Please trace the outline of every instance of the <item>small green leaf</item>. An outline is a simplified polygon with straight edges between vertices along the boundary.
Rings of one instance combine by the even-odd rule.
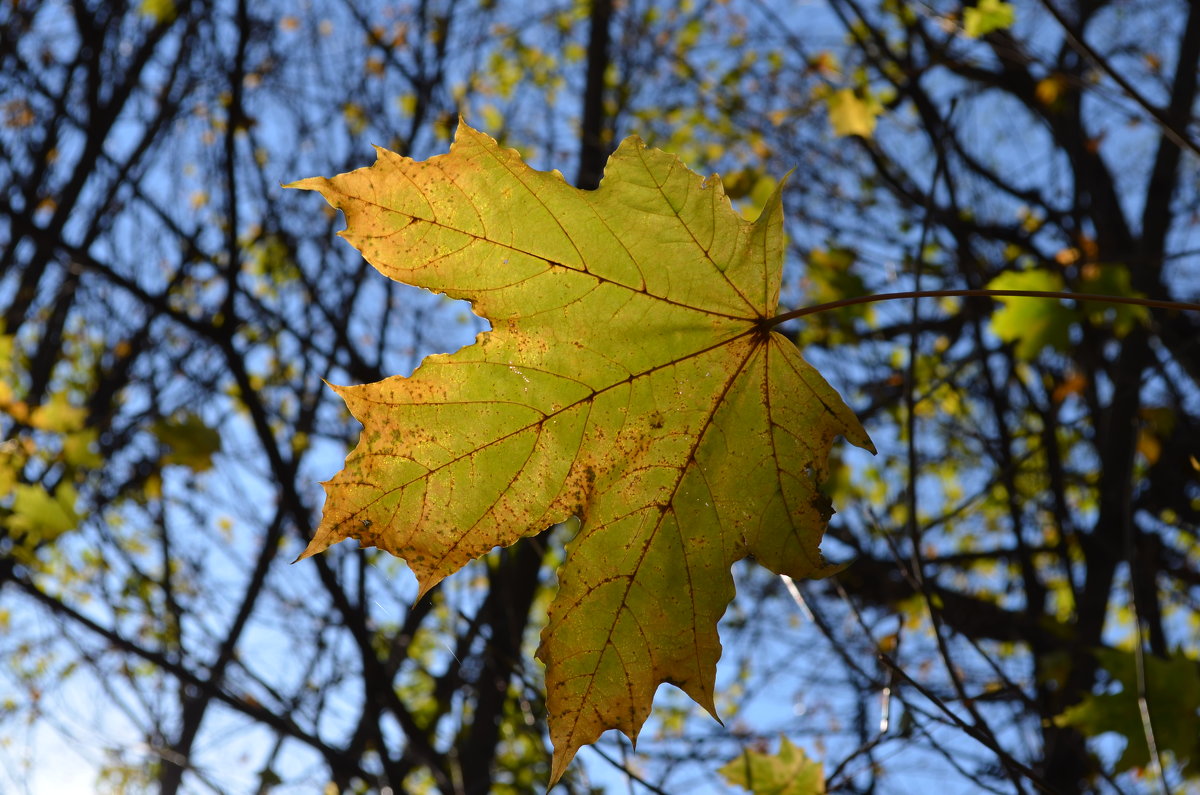
[[[212,467],[212,456],[221,450],[221,440],[218,431],[210,427],[196,414],[187,414],[181,419],[165,419],[155,423],[152,430],[155,436],[171,450],[163,457],[163,464],[173,464],[187,467],[197,472],[206,471]]]
[[[964,30],[967,37],[978,38],[996,30],[1011,28],[1015,21],[1015,9],[1012,4],[1001,0],[980,0],[975,7],[966,8],[964,12]]]
[[[791,743],[786,736],[781,738],[779,751],[774,755],[750,749],[744,750],[743,754],[729,762],[718,771],[729,784],[743,788],[756,795],[823,795],[826,791],[822,764],[809,759],[801,749]]]
[[[1117,337],[1123,337],[1137,326],[1147,323],[1150,317],[1148,309],[1144,306],[1089,301],[1080,303],[1091,324],[1100,325],[1111,325]],[[1144,295],[1132,289],[1129,269],[1118,264],[1085,265],[1079,285],[1080,292],[1129,297],[1144,297]]]
[[[991,331],[1004,342],[1016,342],[1015,353],[1019,358],[1029,360],[1036,358],[1044,348],[1060,350],[1067,346],[1070,326],[1076,314],[1055,299],[1040,298],[1004,297],[995,299],[1003,305],[991,317]],[[1058,292],[1064,289],[1064,281],[1060,275],[1044,270],[1002,273],[986,285],[988,289]]]
[[[862,276],[850,270],[856,260],[856,252],[850,248],[834,247],[829,249],[814,249],[809,254],[806,278],[810,285],[808,296],[811,303],[817,304],[866,295],[868,291]],[[866,311],[864,307],[849,307],[860,314]]]

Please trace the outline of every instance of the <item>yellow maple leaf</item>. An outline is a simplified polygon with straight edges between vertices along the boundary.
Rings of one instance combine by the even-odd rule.
[[[831,572],[817,548],[831,509],[821,490],[829,448],[837,434],[870,450],[871,442],[853,414],[787,338],[774,331],[784,250],[780,188],[754,223],[735,213],[718,178],[702,179],[672,156],[627,138],[610,159],[597,191],[573,189],[557,172],[536,172],[489,137],[461,123],[450,153],[420,163],[379,148],[374,166],[331,178],[310,178],[292,186],[317,191],[347,216],[345,236],[382,274],[468,301],[493,324],[471,347],[427,358],[411,376],[336,389],[365,428],[343,471],[326,484],[325,515],[304,557],[349,537],[403,556],[419,580],[421,594],[474,558],[576,516],[579,530],[569,546],[538,654],[545,663],[550,733],[555,749],[550,783],[559,780],[577,749],[613,727],[636,739],[660,682],[673,682],[714,715],[715,666],[721,650],[716,624],[733,595],[732,563],[751,555],[770,570],[802,578]]]

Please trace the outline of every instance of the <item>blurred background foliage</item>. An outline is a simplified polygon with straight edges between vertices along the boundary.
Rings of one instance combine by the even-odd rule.
[[[541,792],[549,772],[539,667],[532,656],[567,527],[494,553],[414,604],[415,584],[401,562],[347,545],[290,568],[317,520],[323,492],[358,430],[323,382],[360,383],[411,370],[425,355],[467,345],[483,327],[464,305],[384,281],[334,235],[342,222],[313,197],[280,190],[281,182],[368,165],[374,143],[420,159],[446,150],[460,114],[540,166],[592,188],[615,141],[635,133],[701,171],[720,171],[736,206],[751,217],[788,170],[785,308],[904,289],[1012,287],[1200,300],[1196,100],[1200,7],[1181,0],[815,0],[799,4],[777,0],[353,0],[7,0],[0,4],[0,696],[0,789],[16,792]],[[827,555],[855,562],[835,579],[792,587],[747,564],[722,628],[721,727],[666,687],[636,751],[616,736],[585,750],[557,792],[764,792],[778,776],[802,777],[811,791],[905,791],[932,784],[960,792],[1172,791],[1196,782],[1200,769],[1200,316],[1084,302],[971,298],[871,304],[807,316],[789,332],[862,416],[881,454],[839,453]]]

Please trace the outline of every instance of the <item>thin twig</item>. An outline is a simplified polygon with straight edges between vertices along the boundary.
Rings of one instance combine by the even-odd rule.
[[[771,328],[789,320],[855,305],[892,300],[945,297],[989,297],[994,298],[1015,297],[1083,301],[1135,305],[1158,309],[1200,312],[1200,303],[1196,303],[1139,297],[1106,295],[1063,291],[1012,290],[1006,289],[945,289],[941,290],[892,292],[853,297],[800,308],[762,321],[764,327]]]
[[[1003,760],[1018,771],[1037,787],[1045,792],[1054,792],[1053,788],[1049,786],[1039,774],[1013,757],[1001,748],[989,734],[982,731],[977,727],[965,721],[952,710],[937,696],[910,676],[894,661],[886,654],[880,653],[877,658],[900,679],[912,687],[933,704],[962,731],[985,746]]]
[[[1146,687],[1145,666],[1143,643],[1143,634],[1140,617],[1136,613],[1136,599],[1135,601],[1135,621],[1137,625],[1137,644],[1135,648],[1135,663],[1137,698],[1142,729],[1153,767],[1157,768],[1158,777],[1163,795],[1171,795],[1166,778],[1166,770],[1157,744],[1149,710]]]
[[[1143,736],[1148,751],[1152,769],[1157,768],[1159,784],[1163,795],[1171,795],[1166,776],[1166,769],[1158,747],[1147,698],[1145,659],[1145,640],[1137,589],[1135,585],[1136,576],[1135,559],[1137,555],[1133,528],[1131,522],[1126,521],[1124,544],[1124,557],[1129,570],[1131,600],[1136,634],[1136,643],[1134,649],[1136,697]]]
[[[940,613],[924,575],[924,562],[921,547],[921,530],[918,517],[918,493],[919,463],[916,439],[916,394],[917,360],[919,352],[919,300],[914,297],[911,307],[908,359],[905,375],[906,476],[907,532],[909,538],[912,572],[929,613],[934,636],[948,675],[962,703],[983,733],[999,748],[999,740],[992,733],[970,697],[952,659],[949,645],[943,633]],[[921,229],[913,262],[914,292],[920,293],[925,248],[931,229],[933,203],[939,180],[945,167],[945,149],[943,139],[950,127],[950,119],[955,109],[953,104],[933,139],[937,156],[926,200]],[[996,753],[1018,793],[1024,793],[1018,769],[1009,764],[1010,756]],[[947,179],[947,188],[952,191],[952,182]]]
[[[1151,103],[1102,56],[1083,39],[1081,35],[1076,35],[1066,19],[1050,0],[1041,0],[1041,4],[1062,28],[1069,44],[1094,66],[1102,71],[1120,87],[1136,104],[1153,117],[1164,134],[1179,147],[1200,156],[1200,146],[1187,135],[1185,131],[1177,130],[1164,111]]]
[[[656,795],[670,795],[659,787],[648,781],[633,771],[626,765],[608,754],[597,744],[594,743],[586,748],[596,754],[609,764],[624,774],[628,780],[638,783]]]

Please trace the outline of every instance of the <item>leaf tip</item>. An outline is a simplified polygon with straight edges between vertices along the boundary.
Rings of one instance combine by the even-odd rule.
[[[305,549],[297,558],[292,561],[293,565],[303,560],[318,554],[326,550],[330,545],[328,539],[324,537],[326,535],[319,532],[309,543]]]
[[[855,413],[847,406],[843,405],[844,411],[838,413],[842,426],[837,432],[849,443],[876,456],[878,451],[868,433]]]
[[[451,148],[453,150],[455,146],[469,139],[482,140],[489,143],[498,149],[499,145],[494,138],[486,133],[471,126],[461,114],[458,116],[458,124],[453,137]]]
[[[445,578],[442,576],[424,574],[414,571],[418,579],[418,592],[414,600],[414,604],[422,599],[439,583]],[[410,570],[412,568],[410,563]]]
[[[840,574],[850,567],[856,560],[852,559],[838,563],[832,563],[825,560],[822,555],[822,568],[808,575],[808,579],[816,580],[825,579]]]
[[[575,754],[577,749],[562,750],[555,748],[552,760],[552,766],[550,778],[547,785],[547,792],[549,792],[562,778]]]
[[[285,189],[314,190],[319,192],[323,192],[322,190],[329,181],[329,178],[317,176],[293,181],[285,184],[281,184],[281,187]]]
[[[865,430],[860,427],[855,430],[854,436],[848,438],[849,441],[856,446],[874,455],[878,454],[877,449]]]

